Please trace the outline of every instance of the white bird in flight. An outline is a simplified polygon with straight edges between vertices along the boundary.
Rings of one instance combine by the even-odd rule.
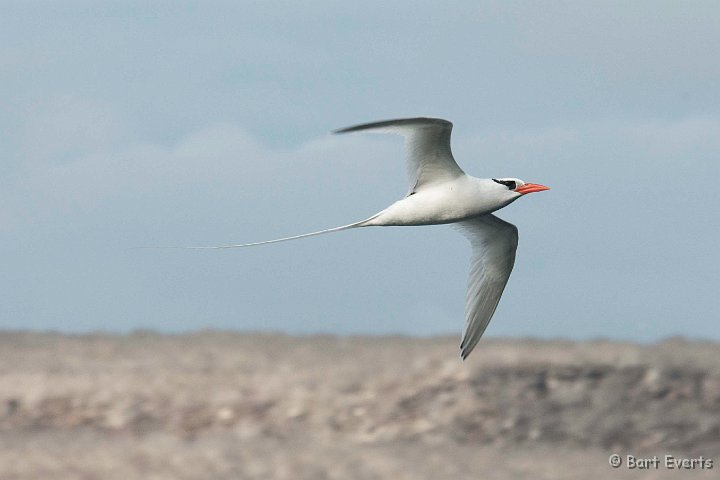
[[[545,186],[511,178],[482,179],[466,175],[453,158],[450,143],[452,123],[446,120],[434,118],[407,118],[363,124],[338,130],[333,133],[368,131],[399,134],[405,137],[406,159],[410,188],[405,197],[367,219],[346,225],[301,235],[247,244],[201,247],[179,247],[198,249],[217,249],[245,247],[287,241],[327,233],[372,226],[409,226],[443,224],[455,224],[471,244],[472,254],[465,308],[465,322],[460,345],[460,354],[463,360],[470,354],[480,339],[495,311],[514,264],[518,238],[517,227],[491,214],[527,194],[550,189]]]

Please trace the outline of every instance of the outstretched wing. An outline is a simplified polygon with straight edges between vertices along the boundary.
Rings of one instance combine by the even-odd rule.
[[[516,250],[518,242],[518,230],[514,225],[504,221],[491,214],[487,214],[454,224],[472,244],[472,254],[466,302],[466,318],[460,348],[461,358],[466,359],[481,337],[494,313],[514,265]]]
[[[440,118],[414,118],[390,120],[353,126],[335,131],[334,133],[344,133],[368,130],[373,131],[399,134],[405,137],[406,153],[406,163],[410,188],[409,193],[419,190],[425,185],[454,179],[465,174],[452,157],[450,143],[452,123]]]

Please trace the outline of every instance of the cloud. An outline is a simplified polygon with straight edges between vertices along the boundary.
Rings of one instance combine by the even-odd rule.
[[[25,157],[21,173],[0,194],[0,214],[4,219],[3,228],[21,229],[23,224],[37,223],[60,215],[75,218],[112,206],[166,203],[171,198],[178,203],[171,206],[181,209],[191,206],[211,208],[212,200],[239,203],[241,198],[252,192],[279,201],[285,195],[311,190],[311,185],[330,187],[372,163],[363,155],[378,151],[373,142],[367,142],[352,155],[341,151],[338,138],[324,137],[315,139],[291,149],[275,148],[260,144],[244,128],[225,123],[211,125],[189,133],[169,145],[141,143],[125,147],[114,147],[112,137],[102,125],[87,131],[89,137],[84,137],[80,126],[73,127],[75,133],[83,137],[85,141],[78,141],[62,129],[37,127],[34,140],[45,148]],[[83,110],[84,115],[64,114],[63,119],[81,117],[89,120],[94,117]],[[366,179],[371,168],[357,175]],[[358,145],[350,139],[345,141],[346,146]],[[67,138],[67,142],[58,142],[58,138]],[[43,117],[40,125],[48,125]]]
[[[116,116],[112,105],[105,102],[94,101],[71,95],[61,95],[41,104],[28,105],[23,120],[23,128],[20,139],[21,145],[21,153],[27,163],[62,163],[71,161],[96,151],[103,151],[114,145],[122,138],[121,123]]]

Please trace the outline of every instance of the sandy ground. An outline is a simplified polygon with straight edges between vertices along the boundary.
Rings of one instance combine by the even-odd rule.
[[[125,336],[97,335],[77,336],[8,332],[0,334],[0,479],[419,479],[575,479],[720,478],[720,344],[676,340],[646,346],[609,342],[483,341],[466,363],[458,360],[456,339],[295,337],[212,332],[173,336],[142,333]],[[713,459],[713,468],[669,469],[663,465],[664,457]],[[641,470],[627,468],[627,454],[642,458],[659,457],[659,466]],[[612,452],[620,454],[625,464],[616,470],[607,463]]]

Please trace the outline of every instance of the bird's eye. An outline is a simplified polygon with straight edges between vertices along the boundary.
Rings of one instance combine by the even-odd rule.
[[[517,186],[515,181],[509,180],[505,180],[491,179],[494,181],[507,187],[511,190],[515,190]]]

